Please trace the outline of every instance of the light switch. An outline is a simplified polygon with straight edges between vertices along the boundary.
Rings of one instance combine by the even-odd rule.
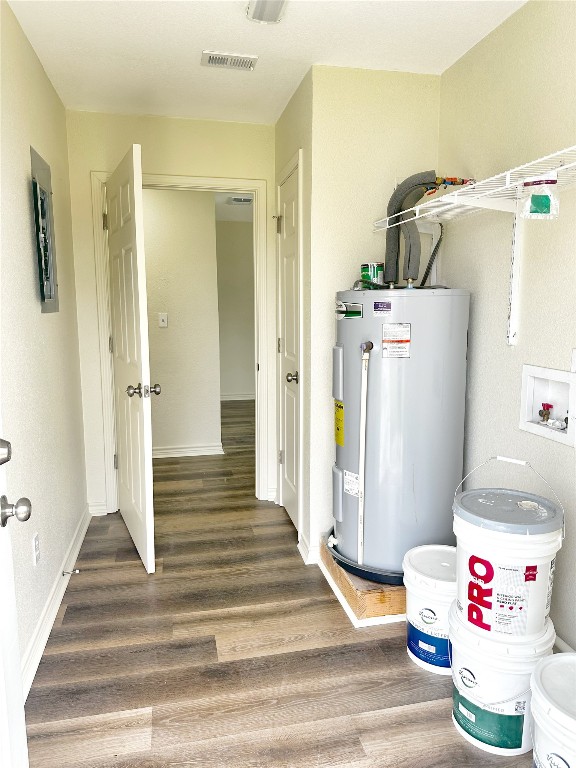
[[[158,313],[158,326],[162,328],[163,327],[167,327],[168,325],[168,314],[166,313]]]

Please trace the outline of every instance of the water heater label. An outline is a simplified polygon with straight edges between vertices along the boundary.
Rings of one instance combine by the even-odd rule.
[[[344,447],[344,404],[338,400],[334,400],[335,410],[334,416],[335,422],[335,441],[338,446]]]
[[[358,474],[345,470],[344,471],[344,492],[352,496],[359,497],[360,493],[359,476]]]
[[[411,323],[384,323],[382,326],[382,358],[410,358],[411,333]]]
[[[386,316],[391,314],[392,310],[392,301],[373,301],[373,316]]]

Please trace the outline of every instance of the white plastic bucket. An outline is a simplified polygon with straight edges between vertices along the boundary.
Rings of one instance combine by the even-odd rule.
[[[557,504],[542,497],[516,490],[484,488],[460,493],[454,500],[454,529],[457,539],[457,605],[461,620],[472,630],[485,635],[520,637],[538,634],[543,631],[550,608],[556,553],[561,548],[563,531],[563,512]]]
[[[495,754],[518,755],[529,751],[532,747],[532,720],[530,712],[530,678],[539,661],[550,654],[555,640],[555,632],[552,623],[548,618],[544,631],[538,636],[529,638],[495,638],[480,635],[470,630],[460,619],[455,604],[450,608],[449,619],[452,664],[453,692],[453,720],[457,729],[466,740],[483,750]]]
[[[448,611],[456,595],[456,547],[431,545],[413,548],[407,552],[403,560],[404,582],[406,590],[407,652],[410,658],[419,666],[434,673],[447,675],[451,674],[448,643]]]
[[[534,767],[539,768],[576,768],[576,653],[561,653],[541,660],[537,666],[531,679],[534,753]]]

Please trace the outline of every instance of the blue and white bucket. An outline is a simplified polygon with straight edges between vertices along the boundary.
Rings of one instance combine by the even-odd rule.
[[[403,559],[404,582],[406,590],[407,652],[414,663],[427,670],[439,674],[447,675],[451,673],[450,667],[448,631],[448,614],[450,606],[456,595],[456,548],[442,545],[419,546],[408,551]]]
[[[552,622],[547,618],[543,632],[529,637],[483,636],[472,630],[461,620],[455,602],[450,610],[449,619],[452,663],[453,693],[453,721],[460,734],[468,741],[483,750],[494,754],[509,755],[523,754],[532,749],[532,734],[533,726],[530,705],[531,700],[530,679],[539,662],[551,654],[556,636]]]
[[[531,678],[532,701],[531,706],[534,725],[533,732],[534,768],[576,768],[576,653],[561,653],[546,658],[539,662]]]

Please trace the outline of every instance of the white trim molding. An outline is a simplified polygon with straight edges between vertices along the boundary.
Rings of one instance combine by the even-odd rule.
[[[63,576],[63,571],[70,570],[76,561],[91,519],[87,507],[81,517],[71,543],[61,563],[51,590],[34,632],[22,658],[22,681],[24,698],[27,698],[51,631],[63,599],[70,576]]]
[[[248,393],[244,394],[221,394],[220,399],[222,402],[235,401],[248,401],[257,399],[255,393]]]
[[[153,447],[152,454],[153,458],[171,458],[212,455],[225,454],[221,442],[216,444],[185,446],[175,446]]]
[[[111,335],[108,249],[107,234],[103,225],[103,215],[106,210],[106,188],[105,183],[110,174],[92,171],[91,176],[95,258],[95,271],[101,384],[109,384],[101,386],[103,443],[105,472],[105,502],[107,513],[114,513],[118,508],[117,475],[114,464],[116,444],[115,405],[114,401],[112,355],[110,354],[109,341]],[[92,515],[105,513],[90,510]]]
[[[320,546],[312,547],[302,532],[299,535],[299,539],[297,548],[305,564],[308,565],[318,564],[320,561]]]
[[[104,516],[108,514],[117,511],[115,510],[110,510],[106,502],[98,502],[90,503],[89,501],[88,507],[88,511],[91,516]]]
[[[556,635],[555,646],[559,652],[575,653],[575,649],[571,647],[568,643],[561,638]]]

